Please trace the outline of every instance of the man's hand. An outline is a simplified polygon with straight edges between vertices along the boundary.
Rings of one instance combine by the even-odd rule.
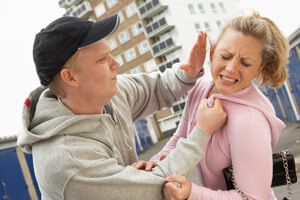
[[[172,174],[172,175],[166,178],[166,182],[163,189],[164,195],[164,199],[167,200],[183,200],[188,198],[190,194],[192,186],[191,182],[186,178],[186,177],[175,174]],[[176,182],[176,184],[173,183]]]
[[[207,99],[203,99],[200,104],[198,108],[197,113],[196,125],[204,130],[209,134],[211,134],[223,126],[227,119],[227,115],[223,108],[220,100],[216,98],[215,97],[214,105],[212,108],[208,108],[207,103]]]
[[[180,64],[180,69],[184,70],[187,73],[185,74],[191,78],[192,78],[198,75],[199,72],[203,67],[206,56],[206,45],[207,33],[204,31],[200,31],[196,42],[193,47],[191,51],[188,59],[186,63],[181,65]]]
[[[154,161],[145,161],[141,160],[137,162],[136,162],[130,165],[133,167],[137,169],[139,169],[147,171],[151,171],[152,168],[156,166],[156,162]],[[160,158],[160,161],[164,159],[167,156],[164,154],[162,154]]]

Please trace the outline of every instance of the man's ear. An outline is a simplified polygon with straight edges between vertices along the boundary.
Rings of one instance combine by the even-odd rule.
[[[69,69],[65,68],[66,69],[62,69],[60,73],[60,74],[62,81],[71,86],[76,87],[79,85],[78,81],[73,71]]]
[[[215,43],[211,43],[210,52],[210,61],[212,62],[214,52],[215,48]]]

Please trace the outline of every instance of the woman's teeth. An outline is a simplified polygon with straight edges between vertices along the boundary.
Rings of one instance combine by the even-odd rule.
[[[232,82],[236,82],[236,79],[226,78],[228,77],[222,76],[222,79],[226,81]]]

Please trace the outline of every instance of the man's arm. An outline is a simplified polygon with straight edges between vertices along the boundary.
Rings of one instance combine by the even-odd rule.
[[[190,171],[202,157],[201,153],[204,146],[209,139],[211,137],[200,128],[196,128],[194,132],[186,139],[181,138],[178,142],[178,147],[172,151],[168,157],[160,163],[150,173],[142,170],[138,170],[130,166],[122,167],[124,166],[119,165],[117,160],[109,156],[110,152],[113,153],[106,145],[102,145],[103,150],[97,155],[97,160],[85,168],[79,171],[71,177],[65,185],[64,194],[65,199],[134,199],[155,200],[162,199],[162,187],[165,181],[165,177],[172,173],[177,173],[183,175],[187,175]],[[104,154],[105,151],[108,154]]]
[[[162,187],[167,176],[175,173],[186,177],[203,156],[203,150],[205,145],[211,136],[204,130],[198,126],[204,127],[211,134],[222,125],[226,120],[226,114],[221,105],[220,101],[217,98],[214,107],[208,108],[204,100],[198,108],[198,113],[203,115],[197,120],[197,124],[191,133],[187,138],[179,138],[177,145],[164,160],[158,162],[156,167],[150,172],[135,169],[134,167],[128,166],[124,167],[119,165],[113,149],[103,143],[98,151],[92,151],[93,147],[86,148],[87,151],[90,151],[97,155],[90,157],[98,158],[86,167],[75,174],[71,177],[66,185],[64,193],[67,199],[92,199],[96,198],[101,199],[162,199]],[[211,120],[212,116],[215,120]],[[100,144],[96,146],[99,148]]]
[[[163,108],[172,106],[175,101],[177,101],[193,87],[199,77],[203,76],[203,65],[206,55],[206,32],[200,32],[196,41],[191,51],[187,62],[175,64],[172,69],[168,69],[163,73],[155,72],[148,74],[120,75],[118,83],[118,86],[122,94],[124,94],[130,108],[132,112],[132,116],[135,121],[151,114],[155,111]]]

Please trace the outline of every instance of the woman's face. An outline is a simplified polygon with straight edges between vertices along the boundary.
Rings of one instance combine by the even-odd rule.
[[[262,52],[263,46],[262,42],[250,36],[245,35],[240,32],[236,31],[232,29],[227,29],[213,51],[211,55],[211,72],[215,85],[214,89],[216,93],[230,94],[240,90],[246,87],[251,83],[254,78],[258,78],[263,66],[261,66],[262,60]]]

